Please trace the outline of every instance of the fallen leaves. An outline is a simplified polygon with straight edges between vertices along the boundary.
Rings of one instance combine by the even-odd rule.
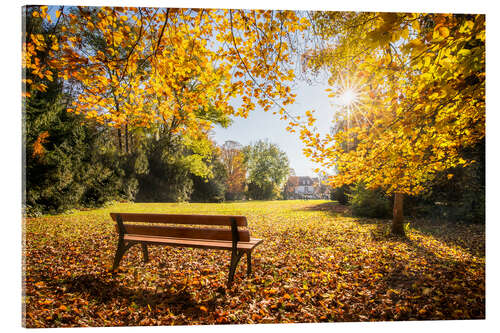
[[[26,327],[47,327],[216,324],[231,323],[273,323],[355,321],[458,319],[485,318],[484,226],[449,224],[436,225],[423,221],[411,224],[407,240],[392,238],[373,239],[372,232],[389,221],[355,219],[341,212],[338,206],[322,201],[275,201],[213,204],[119,204],[103,209],[77,212],[73,214],[26,219],[26,228],[24,298]],[[117,237],[114,225],[108,215],[110,211],[164,213],[234,214],[247,216],[252,236],[265,239],[253,254],[253,276],[245,277],[245,259],[238,266],[233,287],[225,290],[230,255],[228,251],[206,250],[183,248],[151,247],[149,263],[143,265],[140,247],[132,247],[125,256],[119,269],[114,273],[109,270],[116,248]]]

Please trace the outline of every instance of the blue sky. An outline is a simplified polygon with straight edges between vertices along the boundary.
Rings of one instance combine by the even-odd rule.
[[[225,141],[230,140],[236,141],[243,145],[247,145],[260,139],[267,139],[271,142],[277,144],[281,150],[285,151],[289,159],[290,167],[293,168],[298,176],[315,176],[313,169],[320,166],[310,161],[301,151],[305,147],[300,140],[298,133],[290,133],[286,131],[287,122],[279,119],[279,114],[273,115],[272,110],[265,112],[257,106],[255,110],[249,113],[248,118],[235,117],[231,126],[225,129],[219,126],[214,129],[215,134],[214,138],[219,145],[222,145]],[[303,116],[306,110],[315,110],[315,116],[319,119],[316,123],[319,132],[323,134],[328,132],[335,110],[331,103],[331,98],[328,98],[325,90],[329,86],[325,84],[308,85],[304,82],[299,82],[295,92],[297,96],[295,103],[287,106],[287,110],[290,114]],[[234,107],[238,106],[235,102]]]

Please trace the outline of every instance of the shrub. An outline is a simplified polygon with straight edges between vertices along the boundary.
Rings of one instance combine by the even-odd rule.
[[[347,185],[342,185],[341,187],[335,188],[331,190],[330,195],[330,199],[334,201],[338,201],[339,203],[343,205],[347,205],[349,201],[349,196],[348,198],[349,190],[349,186]]]
[[[427,218],[470,223],[484,223],[485,219],[485,143],[484,140],[476,145],[463,150],[462,154],[465,159],[476,161],[465,167],[461,167],[451,168],[438,173],[426,186],[430,191],[418,196],[410,197],[404,201],[409,204],[405,209],[410,215]]]
[[[227,173],[223,164],[217,159],[214,157],[210,164],[212,171],[212,176],[205,179],[198,176],[192,175],[193,185],[193,191],[191,195],[190,201],[195,202],[224,202],[225,197]]]
[[[277,195],[274,184],[270,182],[263,183],[262,185],[254,183],[255,182],[249,182],[248,185],[247,197],[252,199],[253,200],[271,200],[275,199]]]
[[[350,187],[349,202],[352,208],[352,212],[355,216],[374,218],[387,218],[391,216],[391,200],[382,190],[369,190],[361,183]]]

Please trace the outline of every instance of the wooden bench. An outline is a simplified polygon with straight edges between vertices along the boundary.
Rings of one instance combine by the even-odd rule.
[[[263,240],[250,237],[249,230],[238,228],[247,226],[246,216],[210,215],[189,215],[155,214],[119,213],[110,213],[112,219],[117,223],[116,228],[119,235],[118,244],[113,265],[113,270],[117,269],[124,254],[130,247],[136,244],[141,244],[144,262],[149,261],[147,245],[164,245],[182,247],[228,250],[232,251],[227,285],[228,289],[232,284],[237,264],[245,253],[247,257],[247,276],[251,275],[251,252]],[[206,227],[199,227],[172,226],[172,224],[181,225],[201,225]],[[125,222],[146,222],[142,224],[123,223]],[[226,228],[216,228],[207,226],[226,226]]]

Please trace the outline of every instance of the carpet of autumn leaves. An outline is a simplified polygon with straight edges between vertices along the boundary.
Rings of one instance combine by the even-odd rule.
[[[412,221],[407,239],[389,238],[382,232],[390,221],[352,218],[345,207],[326,201],[256,201],[215,204],[139,204],[121,203],[102,209],[76,212],[72,214],[25,219],[23,312],[26,327],[116,326],[131,325],[165,325],[366,321],[456,319],[481,319],[485,317],[485,226]],[[116,249],[117,235],[109,211],[128,212],[203,214],[239,214],[247,216],[252,236],[264,239],[264,243],[256,248],[253,255],[253,277],[245,277],[245,257],[240,263],[231,290],[225,289],[230,257],[230,251],[164,247],[150,247],[150,263],[143,264],[139,246],[133,247],[127,252],[117,273],[113,275],[109,270]]]

